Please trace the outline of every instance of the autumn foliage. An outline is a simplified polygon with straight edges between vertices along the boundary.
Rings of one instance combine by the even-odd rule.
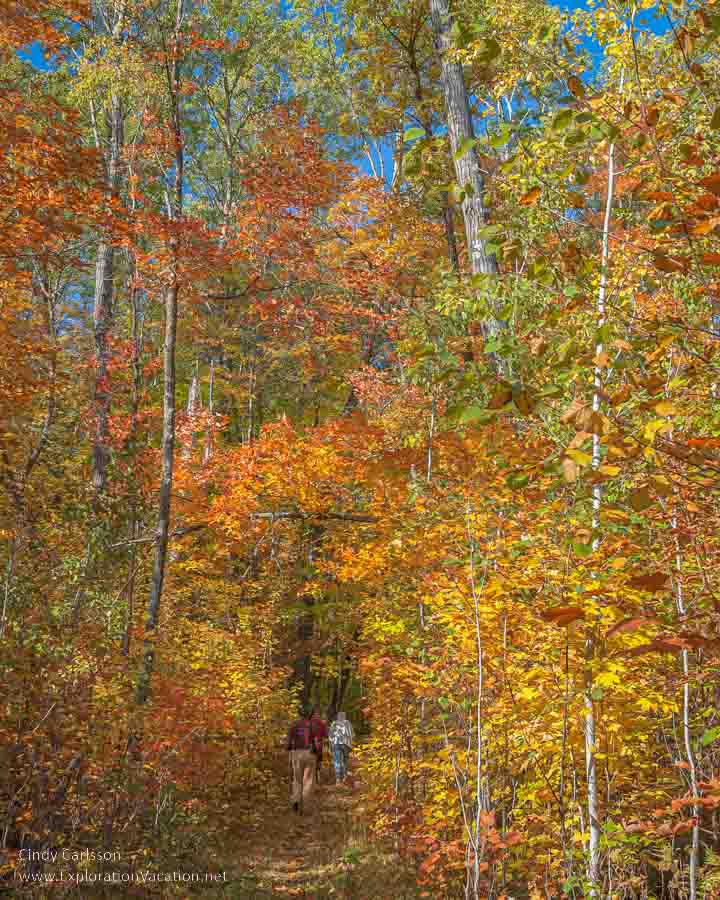
[[[408,897],[715,897],[720,889],[719,544],[720,399],[720,91],[716,77],[720,20],[712,2],[672,7],[662,27],[654,9],[598,4],[567,15],[533,2],[453,4],[452,53],[469,98],[473,133],[452,148],[434,15],[443,2],[342,2],[330,17],[314,2],[183,5],[141,1],[94,4],[10,3],[0,46],[0,630],[3,703],[0,709],[0,881],[11,890],[26,867],[21,851],[74,845],[121,849],[130,869],[152,849],[186,863],[245,827],[262,830],[267,807],[285,803],[284,733],[302,703],[347,710],[357,730],[358,810],[370,842],[403,861]],[[456,180],[469,153],[484,193]]]

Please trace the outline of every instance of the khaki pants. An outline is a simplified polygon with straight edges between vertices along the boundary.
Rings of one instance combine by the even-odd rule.
[[[298,802],[301,810],[305,802],[311,797],[315,781],[316,757],[309,749],[290,750],[290,759],[293,780],[292,791],[292,803]]]

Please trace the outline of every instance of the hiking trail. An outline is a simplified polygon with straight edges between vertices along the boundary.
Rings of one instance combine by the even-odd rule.
[[[310,810],[301,815],[293,811],[289,801],[290,789],[287,775],[269,784],[266,804],[248,817],[245,828],[237,822],[217,837],[218,863],[221,858],[228,882],[214,892],[204,892],[205,896],[231,898],[238,900],[262,900],[273,897],[293,897],[314,900],[322,898],[346,898],[350,900],[378,900],[382,898],[414,898],[418,896],[418,888],[409,886],[406,872],[390,849],[381,847],[370,841],[362,814],[362,783],[351,773],[344,785],[335,785],[330,763],[325,761],[320,784],[316,786]]]

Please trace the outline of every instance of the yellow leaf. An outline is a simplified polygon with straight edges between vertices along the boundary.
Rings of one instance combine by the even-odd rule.
[[[672,426],[665,419],[654,419],[646,424],[644,431],[644,435],[648,440],[652,442],[658,434],[670,430]]]
[[[677,407],[671,401],[663,400],[654,407],[656,414],[663,416],[668,416],[677,415],[678,413]]]
[[[651,476],[651,481],[657,494],[661,496],[669,496],[674,492],[671,483],[663,476]]]
[[[566,452],[569,457],[580,466],[584,466],[589,465],[592,461],[592,456],[586,452],[573,448],[569,448]]]

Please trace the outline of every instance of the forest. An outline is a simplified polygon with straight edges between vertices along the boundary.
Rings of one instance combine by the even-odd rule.
[[[0,2],[0,896],[41,898],[77,896],[486,900],[720,898],[720,397],[720,6],[715,0],[8,0]],[[326,761],[312,807],[299,815],[291,809],[286,734],[309,703],[329,722],[344,710],[356,733],[347,782],[336,786]]]

